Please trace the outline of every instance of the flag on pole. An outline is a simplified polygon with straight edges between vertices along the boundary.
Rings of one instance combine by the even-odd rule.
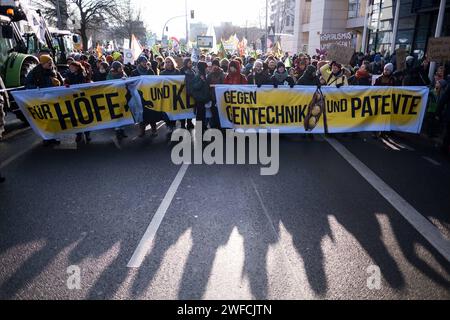
[[[97,45],[96,50],[98,58],[101,58],[103,54],[103,52],[102,48],[98,42]]]
[[[218,57],[219,55],[220,59],[223,59],[227,57],[227,53],[225,49],[222,41],[221,41],[218,47]]]
[[[141,54],[143,50],[137,39],[133,33],[132,37],[131,46],[131,52],[132,50],[134,60],[137,60]]]
[[[275,57],[279,58],[283,57],[283,52],[281,48],[281,45],[279,41],[277,41],[273,47],[272,49],[272,53]]]

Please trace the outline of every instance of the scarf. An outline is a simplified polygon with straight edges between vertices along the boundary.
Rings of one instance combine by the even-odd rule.
[[[288,72],[286,71],[283,73],[275,72],[273,76],[274,76],[278,83],[285,83],[283,82],[287,79],[288,75]]]
[[[363,70],[358,70],[355,75],[356,78],[358,79],[365,78],[369,78],[369,73],[367,71]]]

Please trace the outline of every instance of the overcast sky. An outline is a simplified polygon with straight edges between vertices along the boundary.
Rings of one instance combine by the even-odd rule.
[[[265,0],[225,0],[221,1],[213,0],[187,0],[189,16],[190,16],[190,10],[195,10],[195,19],[189,21],[218,25],[222,22],[232,22],[236,25],[245,26],[247,20],[249,26],[259,26],[261,13],[261,23],[264,28],[265,24]],[[148,28],[159,36],[160,38],[165,22],[172,17],[185,14],[185,0],[132,0],[141,10],[141,17]],[[184,38],[185,34],[185,18],[178,18],[168,23],[169,30],[168,35],[180,38]]]

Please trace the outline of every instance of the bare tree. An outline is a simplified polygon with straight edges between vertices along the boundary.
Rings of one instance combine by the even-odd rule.
[[[146,41],[147,32],[143,22],[141,19],[141,14],[140,10],[134,10],[131,4],[131,0],[125,0],[119,8],[118,16],[116,20],[116,24],[113,26],[112,31],[113,38],[118,39],[129,38],[131,43],[131,38],[133,34],[141,41]]]
[[[73,3],[77,10],[79,17],[80,27],[79,31],[82,39],[83,48],[88,48],[88,31],[97,30],[100,28],[104,28],[106,22],[108,22],[108,18],[112,23],[116,20],[119,15],[118,13],[117,4],[115,0],[70,0],[71,3]]]
[[[58,27],[62,29],[68,29],[67,21],[73,17],[74,12],[70,9],[68,5],[67,0],[50,0],[38,1],[36,0],[32,2],[33,6],[41,9],[41,11],[46,21],[53,25]],[[57,20],[58,14],[58,10],[61,18],[60,21]]]

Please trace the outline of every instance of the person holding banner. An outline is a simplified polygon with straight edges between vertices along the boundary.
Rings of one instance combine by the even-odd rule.
[[[258,59],[259,60],[256,60],[253,66],[253,70],[252,71],[248,77],[248,84],[255,85],[259,87],[263,85],[268,85],[272,84],[271,79],[267,72],[264,69],[264,65],[263,61]]]
[[[295,83],[293,79],[288,73],[283,62],[279,61],[277,64],[277,67],[275,72],[271,78],[271,81],[275,88],[276,87],[280,85],[288,85],[292,88],[295,84]]]
[[[150,68],[148,60],[146,56],[145,55],[141,55],[137,60],[137,65],[136,69],[132,71],[131,76],[132,77],[155,75],[155,74],[152,68]]]
[[[164,75],[171,76],[181,75],[176,62],[174,58],[171,56],[169,56],[165,58],[164,63],[164,69],[160,74],[160,75]],[[166,120],[166,123],[169,130],[169,135],[171,131],[173,131],[176,126],[176,121]]]
[[[243,75],[241,73],[241,65],[239,61],[235,60],[234,60],[230,62],[229,67],[229,72],[225,78],[224,80],[224,84],[231,84],[229,85],[236,84],[247,84],[247,78]]]
[[[61,75],[55,69],[52,57],[50,55],[42,54],[39,58],[40,64],[31,70],[27,76],[25,86],[28,89],[46,88],[51,87],[61,86],[63,83],[63,79]],[[60,144],[56,139],[51,139],[49,140],[44,140],[43,143],[44,146],[49,146],[53,144]]]
[[[126,79],[127,77],[126,73],[124,72],[122,63],[118,61],[114,61],[111,65],[110,71],[106,79],[109,80],[113,80]],[[117,139],[119,140],[125,138],[127,138],[127,135],[125,133],[124,129],[120,128],[115,128],[116,134]]]
[[[194,79],[196,75],[195,71],[193,69],[193,64],[191,58],[187,57],[183,59],[183,68],[180,69],[180,74],[185,76],[185,80],[187,95],[191,95],[192,92],[191,87],[192,82]],[[181,120],[181,128],[186,129],[186,121],[187,123],[187,129],[190,130],[194,128],[193,124],[191,119],[183,119],[185,120]]]
[[[205,104],[211,101],[210,90],[209,86],[206,79],[206,75],[207,63],[200,60],[197,65],[198,73],[195,77],[192,82],[192,96],[195,100],[195,112],[197,121],[201,121],[203,131],[204,133],[207,129]]]
[[[212,119],[210,124],[212,128],[216,128],[216,129],[220,128],[220,121],[215,92],[215,85],[224,84],[225,74],[220,66],[220,60],[216,57],[212,62],[212,70],[206,77],[208,85],[210,89],[211,101],[212,99],[211,111]]]
[[[394,67],[393,63],[389,63],[384,66],[383,74],[380,77],[376,79],[374,86],[396,86],[396,80],[393,75]]]
[[[347,78],[343,72],[342,69],[342,65],[335,61],[330,62],[332,63],[326,64],[320,68],[321,77],[321,83],[328,86],[334,86],[339,87],[344,86],[348,86],[348,82]]]

